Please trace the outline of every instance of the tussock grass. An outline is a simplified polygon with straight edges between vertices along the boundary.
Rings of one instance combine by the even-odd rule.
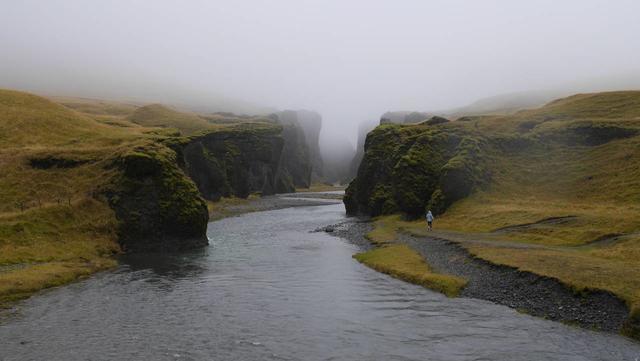
[[[253,201],[259,198],[260,196],[256,194],[250,194],[247,198],[231,197],[223,197],[216,201],[207,201],[207,209],[208,207],[210,221],[217,220],[228,217],[234,216],[251,211],[251,207],[245,208],[241,211],[234,209],[234,207],[241,206],[247,206]]]
[[[84,114],[96,116],[120,117],[127,116],[133,113],[140,105],[132,102],[114,101],[86,98],[59,96],[53,96],[48,98],[56,103]]]
[[[321,192],[338,191],[342,191],[347,187],[343,186],[336,186],[331,184],[317,183],[313,183],[307,188],[296,188],[296,192]]]
[[[215,125],[206,121],[206,120],[196,114],[180,112],[159,104],[153,104],[137,108],[127,119],[132,122],[147,127],[154,127],[175,128],[185,135],[192,135],[206,129],[214,129],[224,125]]]
[[[442,293],[450,297],[456,297],[467,282],[459,277],[434,273],[431,270],[420,255],[408,246],[403,244],[393,244],[374,249],[366,252],[357,254],[352,257],[362,263],[375,270],[406,281],[412,283],[417,284]]]

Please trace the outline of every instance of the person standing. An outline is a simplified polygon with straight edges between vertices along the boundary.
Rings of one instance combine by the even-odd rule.
[[[426,215],[426,218],[428,226],[428,230],[431,231],[432,231],[432,226],[434,218],[433,214],[432,214],[431,210],[429,210]]]

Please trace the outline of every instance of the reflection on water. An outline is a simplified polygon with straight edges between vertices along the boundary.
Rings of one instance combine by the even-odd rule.
[[[340,221],[344,213],[341,204],[255,213],[211,223],[208,232],[212,246],[200,251],[169,256],[153,255],[126,256],[118,270],[100,274],[88,280],[46,292],[21,304],[13,314],[0,325],[0,360],[577,360],[634,360],[640,356],[640,345],[618,336],[591,332],[519,314],[513,310],[486,302],[468,299],[449,299],[439,294],[395,280],[372,271],[351,259],[356,247],[323,233],[309,233],[313,229]]]
[[[122,267],[119,271],[133,272],[144,271],[148,271],[152,272],[159,277],[163,277],[169,279],[176,279],[196,277],[201,273],[206,271],[206,264],[207,248],[196,250],[175,254],[137,254],[120,256],[118,260]]]

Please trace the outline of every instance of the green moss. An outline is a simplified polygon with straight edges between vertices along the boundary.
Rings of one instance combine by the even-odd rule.
[[[200,239],[196,244],[202,245],[208,217],[206,205],[194,184],[177,165],[176,153],[167,147],[152,142],[124,154],[117,159],[116,163],[118,167],[124,170],[122,176],[116,178],[112,184],[106,187],[105,191],[120,223],[118,234],[121,242],[127,249],[180,248],[188,248],[191,240]]]
[[[369,134],[365,147],[365,155],[356,178],[350,185],[345,194],[345,203],[349,213],[365,213],[373,215],[387,214],[400,211],[412,217],[422,214],[428,205],[442,212],[453,202],[469,194],[487,180],[488,174],[484,166],[483,155],[483,143],[478,137],[459,127],[449,124],[436,127],[424,125],[410,126],[384,125],[377,128]]]

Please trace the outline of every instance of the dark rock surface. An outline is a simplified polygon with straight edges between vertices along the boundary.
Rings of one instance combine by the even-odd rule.
[[[365,235],[373,229],[373,224],[369,219],[363,218],[354,218],[347,219],[347,221],[332,225],[330,225],[316,229],[311,232],[325,232],[330,234],[333,236],[338,237],[358,246],[363,250],[367,250],[373,248],[373,246],[370,241],[366,239]]]
[[[614,124],[606,124],[595,122],[581,121],[574,123],[559,131],[546,133],[542,134],[543,138],[564,143],[571,146],[579,145],[590,146],[596,146],[604,144],[617,139],[622,139],[632,137],[638,135],[638,130]]]
[[[309,138],[316,136],[315,129],[310,125],[311,121],[305,120],[305,128],[301,124],[299,111],[287,110],[276,114],[277,118],[277,123],[283,127],[282,136],[284,140],[284,145],[279,162],[280,162],[278,172],[276,176],[277,192],[282,193],[293,192],[295,187],[306,188],[311,185],[313,167],[312,162],[313,157],[319,156],[319,154],[313,155],[311,149],[319,151],[318,139],[307,139],[307,135]],[[291,183],[294,187],[289,187],[287,183]],[[319,136],[319,128],[316,135]],[[308,128],[308,132],[304,131]]]
[[[114,165],[120,172],[114,182],[104,190],[110,206],[114,210],[119,223],[117,231],[118,239],[123,249],[130,252],[169,251],[189,249],[207,245],[206,232],[208,217],[207,207],[193,182],[189,180],[178,166],[175,152],[164,146],[157,144],[150,144],[119,156]]]
[[[423,112],[411,111],[390,111],[385,113],[381,116],[379,124],[415,124],[426,120],[430,118],[431,114]]]
[[[312,181],[319,181],[323,178],[324,172],[323,168],[324,168],[322,156],[321,156],[319,140],[322,126],[322,118],[320,114],[316,112],[307,110],[297,110],[297,114],[298,122],[304,133],[307,146],[312,169]]]
[[[443,117],[437,116],[433,116],[427,120],[421,123],[421,124],[428,125],[435,125],[447,123],[449,122],[449,120]]]
[[[357,176],[350,184],[345,193],[345,204],[348,214],[364,214],[373,216],[402,212],[414,217],[422,214],[428,206],[436,215],[445,211],[450,204],[470,194],[478,187],[486,183],[490,176],[485,163],[487,159],[483,155],[487,146],[486,141],[480,137],[471,135],[459,128],[443,126],[413,126],[381,125],[368,134],[365,145],[365,154],[358,170]]]
[[[187,174],[196,184],[202,196],[206,199],[217,200],[221,197],[235,196],[245,199],[250,193],[260,192],[264,195],[275,194],[278,190],[276,184],[276,176],[279,166],[284,143],[280,133],[280,127],[270,125],[251,127],[241,126],[192,137],[185,141],[172,147],[177,150],[180,157],[179,161]],[[286,187],[292,188],[292,184],[287,182]]]

